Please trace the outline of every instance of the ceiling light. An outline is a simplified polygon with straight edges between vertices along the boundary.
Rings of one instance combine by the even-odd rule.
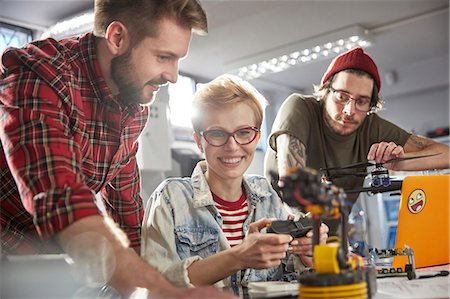
[[[52,26],[46,31],[42,34],[41,38],[53,37],[57,39],[72,36],[83,33],[87,32],[92,31],[93,24],[94,18],[94,11],[90,10],[86,12],[79,15],[63,21],[59,22]]]
[[[277,73],[299,65],[331,58],[354,47],[367,47],[371,45],[370,41],[367,34],[367,30],[359,26],[353,26],[325,34],[312,38],[267,51],[263,53],[235,61],[227,64],[227,66],[232,72],[245,79],[249,80],[257,78],[270,73]]]

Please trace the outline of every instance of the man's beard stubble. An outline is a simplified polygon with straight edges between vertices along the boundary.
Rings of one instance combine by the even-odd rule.
[[[145,103],[144,98],[142,93],[142,89],[135,86],[130,78],[133,78],[134,68],[131,61],[131,51],[129,50],[122,55],[113,58],[111,62],[111,75],[113,80],[119,89],[119,97],[121,101],[127,104],[140,104]]]
[[[356,128],[353,130],[344,132],[343,130],[338,127],[340,127],[340,123],[339,122],[344,120],[349,121],[355,122],[354,118],[353,117],[347,118],[343,115],[341,114],[337,114],[333,116],[324,108],[324,115],[323,115],[326,126],[333,132],[336,134],[343,136],[347,136],[353,134],[361,124],[356,124]]]

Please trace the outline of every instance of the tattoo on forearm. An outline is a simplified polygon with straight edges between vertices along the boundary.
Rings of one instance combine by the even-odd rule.
[[[289,141],[288,163],[289,167],[299,167],[304,168],[305,166],[305,154],[304,156],[305,149],[303,145],[298,139],[294,138],[290,138]]]
[[[423,139],[415,135],[411,135],[411,136],[408,141],[412,143],[412,145],[418,149],[418,150],[422,150],[426,148],[427,146]]]
[[[281,176],[288,174],[292,168],[305,168],[305,159],[306,161],[305,152],[306,152],[305,147],[299,140],[291,136],[287,135],[280,135],[277,140],[279,149],[277,154],[278,164],[279,171]]]

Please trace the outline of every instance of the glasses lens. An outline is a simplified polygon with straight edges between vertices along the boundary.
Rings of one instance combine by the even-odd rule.
[[[251,143],[256,137],[259,131],[259,129],[252,127],[243,128],[231,133],[221,130],[210,130],[201,132],[201,134],[206,141],[211,145],[216,146],[221,146],[226,144],[230,136],[233,136],[236,142],[241,145],[245,145]]]
[[[244,145],[250,143],[255,139],[258,131],[252,128],[244,128],[239,130],[234,133],[234,137],[238,144]]]
[[[360,111],[365,111],[363,112],[369,111],[370,107],[370,99],[366,98],[360,98],[356,100],[355,101],[356,105],[356,109]]]
[[[334,93],[334,97],[333,98],[335,102],[339,104],[346,105],[349,101],[354,100],[355,102],[355,106],[356,110],[364,112],[366,112],[370,110],[370,103],[371,99],[364,97],[354,99],[348,94],[342,91],[331,89]]]
[[[209,130],[203,132],[203,136],[208,143],[215,146],[220,146],[226,143],[228,139],[229,135],[227,132],[220,130]]]
[[[347,94],[343,92],[334,90],[333,89],[335,97],[334,95],[335,102],[339,103],[340,104],[345,104],[350,100],[350,96]]]

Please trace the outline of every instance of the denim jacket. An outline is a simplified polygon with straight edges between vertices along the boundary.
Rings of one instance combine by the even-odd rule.
[[[191,177],[166,179],[155,190],[146,205],[142,234],[142,256],[170,281],[179,286],[193,286],[190,282],[187,269],[193,262],[230,248],[227,240],[221,228],[222,224],[222,219],[214,204],[213,198],[204,174],[206,167],[205,161],[201,161],[196,166]],[[244,177],[244,186],[249,206],[249,214],[243,225],[243,230],[247,233],[250,223],[263,218],[287,219],[288,211],[276,193],[264,177],[253,175]],[[245,285],[250,281],[262,281],[279,279],[279,267],[261,270],[249,269],[237,273],[216,283],[216,287]]]

